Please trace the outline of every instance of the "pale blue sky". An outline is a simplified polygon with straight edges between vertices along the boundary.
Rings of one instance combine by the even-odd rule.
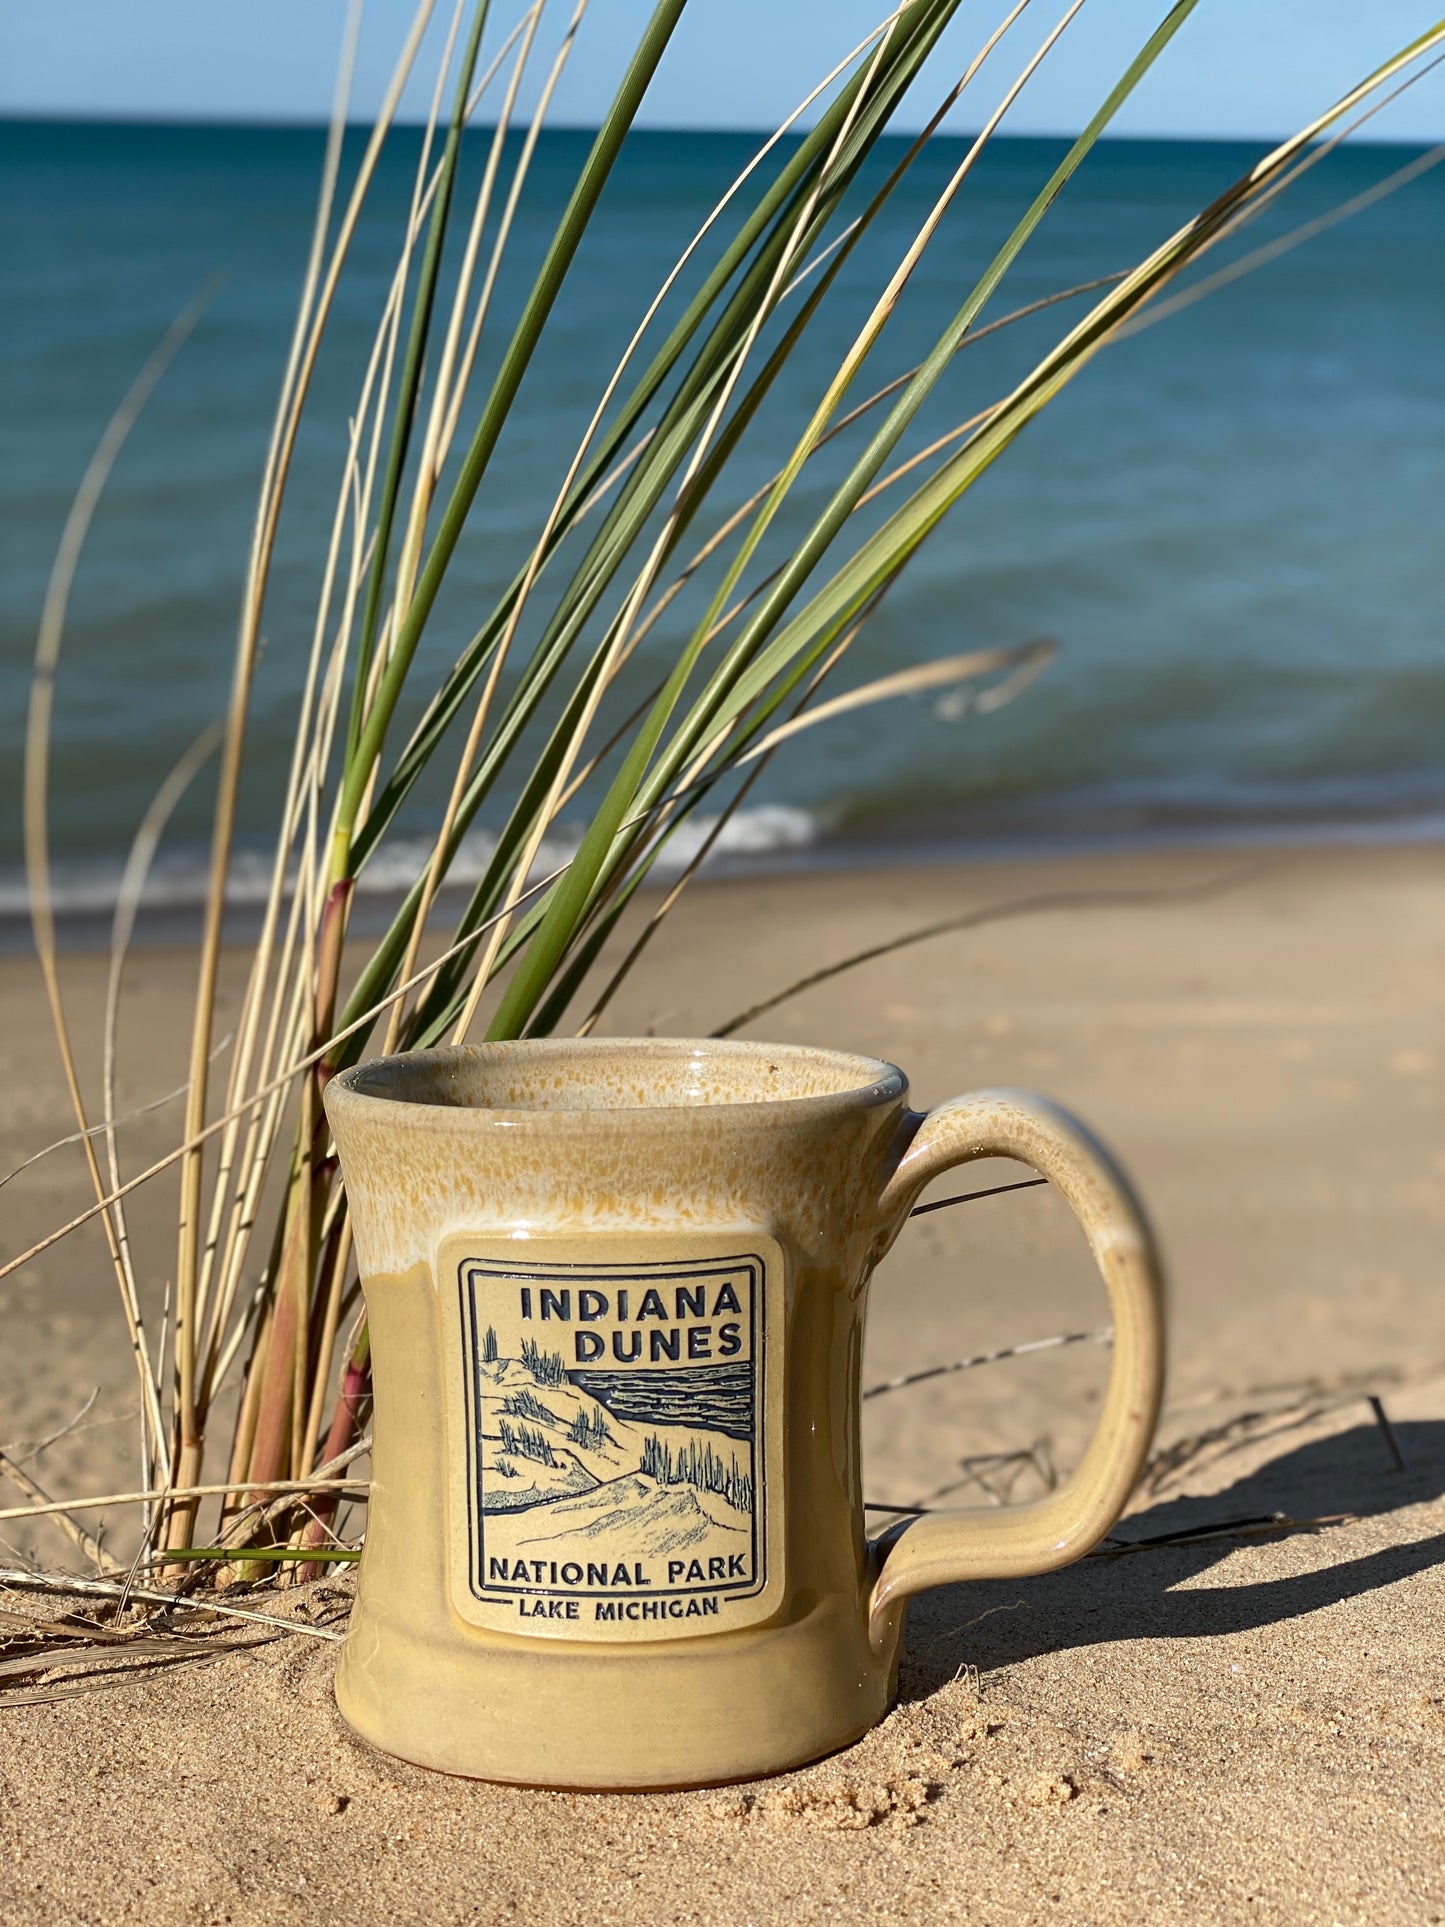
[[[329,103],[345,0],[0,0],[0,112],[288,120],[320,120]],[[1438,17],[1440,0],[1200,0],[1196,12],[1115,125],[1118,131],[1143,134],[1270,136],[1291,131]],[[885,0],[691,0],[642,118],[652,126],[756,127],[773,126],[886,9]],[[1165,0],[1091,0],[1007,122],[1017,133],[1076,130],[1163,11]],[[595,124],[650,0],[592,0],[582,35],[557,97],[554,121]],[[362,116],[375,106],[414,0],[369,0],[353,111]],[[1444,68],[1370,123],[1372,137],[1433,141],[1445,134]],[[1024,54],[1060,10],[1061,0],[1037,0],[1009,43],[1018,51],[994,59],[954,126],[977,125]],[[918,93],[915,121],[1004,7],[964,3],[947,47]],[[552,47],[574,0],[553,0]],[[521,0],[495,0],[495,19],[510,26]],[[412,118],[425,106],[415,86],[408,99]]]

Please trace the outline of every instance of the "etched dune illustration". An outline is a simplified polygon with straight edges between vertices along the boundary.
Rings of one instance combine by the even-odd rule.
[[[480,1496],[488,1557],[518,1554],[637,1560],[680,1553],[737,1573],[736,1554],[751,1559],[754,1489],[751,1441],[716,1429],[623,1417],[564,1372],[556,1355],[529,1349],[526,1358],[489,1356],[490,1343],[476,1364],[476,1414]]]
[[[607,1483],[580,1499],[554,1502],[533,1522],[540,1530],[518,1536],[518,1545],[554,1553],[584,1550],[592,1556],[663,1555],[707,1546],[717,1554],[726,1540],[729,1550],[746,1551],[749,1541],[748,1521],[722,1498],[687,1485],[666,1487],[639,1473]]]

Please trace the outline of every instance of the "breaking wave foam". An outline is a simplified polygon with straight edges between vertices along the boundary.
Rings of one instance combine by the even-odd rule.
[[[700,867],[704,872],[717,866],[766,867],[768,856],[808,849],[818,838],[818,821],[802,808],[769,805],[737,812],[722,827]],[[114,912],[123,874],[120,860],[58,862],[54,868],[52,898],[57,916],[107,916]],[[203,854],[183,851],[160,855],[152,866],[141,901],[143,910],[187,910],[205,903],[208,868]],[[412,886],[431,858],[431,844],[421,837],[383,844],[357,877],[357,895],[373,897],[401,896]],[[699,854],[718,822],[716,815],[684,819],[660,851],[650,874],[659,882],[673,882]],[[238,909],[265,904],[271,885],[271,862],[262,853],[242,851],[235,856],[228,876],[227,903]],[[447,889],[469,889],[482,877],[496,847],[491,833],[475,829],[464,837],[447,877]],[[579,828],[544,839],[532,870],[538,879],[567,862],[582,840]],[[29,896],[23,871],[0,874],[0,918],[19,918],[28,914]]]

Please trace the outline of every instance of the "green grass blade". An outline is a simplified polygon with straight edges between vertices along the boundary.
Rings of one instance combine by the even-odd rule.
[[[165,1555],[167,1560],[194,1561],[221,1561],[229,1563],[276,1562],[357,1563],[362,1555],[362,1548],[312,1548],[235,1546],[229,1547],[182,1547],[169,1549]]]
[[[647,87],[680,16],[685,0],[659,0],[579,177],[507,349],[397,633],[392,655],[348,761],[338,807],[337,840],[346,859],[337,873],[350,875],[350,840],[360,802],[368,784],[418,644],[475,497],[552,308]]]
[[[420,395],[425,351],[434,309],[437,284],[451,209],[469,96],[489,7],[489,0],[478,0],[462,58],[414,301],[378,511],[372,561],[359,636],[347,738],[347,753],[354,753],[361,728],[363,703],[380,617],[389,561],[395,512]]]

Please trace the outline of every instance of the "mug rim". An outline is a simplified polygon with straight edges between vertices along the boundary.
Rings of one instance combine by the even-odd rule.
[[[776,1044],[759,1040],[686,1037],[544,1038],[434,1047],[364,1060],[331,1078],[324,1093],[326,1107],[383,1106],[401,1122],[424,1128],[453,1128],[464,1118],[479,1124],[550,1128],[596,1120],[678,1119],[699,1114],[770,1117],[862,1109],[906,1099],[909,1087],[905,1072],[891,1062],[862,1054],[803,1044]],[[581,1058],[633,1053],[675,1061],[681,1055],[735,1060],[784,1057],[799,1065],[830,1066],[851,1080],[839,1089],[799,1093],[761,1091],[752,1096],[636,1104],[608,1103],[495,1106],[477,1103],[453,1103],[437,1097],[396,1095],[390,1090],[365,1087],[379,1078],[402,1082],[423,1073],[509,1057],[541,1059],[547,1053]]]

